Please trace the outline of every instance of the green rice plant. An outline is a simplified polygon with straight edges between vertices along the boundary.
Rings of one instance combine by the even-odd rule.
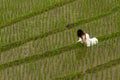
[[[5,38],[1,38],[1,45],[9,44],[5,46],[8,46],[10,44],[12,45],[18,43],[19,43],[23,44],[25,42],[29,41],[28,42],[30,41],[28,40],[33,40],[35,37],[35,39],[38,38],[43,38],[40,36],[46,36],[44,35],[48,36],[48,34],[50,34],[55,33],[58,29],[58,31],[62,31],[66,29],[64,26],[66,26],[68,24],[64,25],[65,21],[63,24],[60,25],[63,26],[60,30],[59,27],[60,29],[60,26],[57,26],[58,28],[53,28],[53,26],[52,24],[51,27],[49,26],[48,32],[44,33],[45,29],[44,27],[40,27],[42,28],[38,27],[41,25],[42,26],[47,26],[50,24],[46,25],[37,23],[39,24],[37,26],[36,23],[33,23],[30,25],[26,23],[30,23],[31,21],[31,19],[37,20],[36,19],[36,17],[32,17],[34,18],[30,18],[30,19],[26,21],[26,20],[13,25],[14,26],[9,27],[8,26],[6,30],[6,28],[1,30],[2,34],[1,34],[2,36],[1,37],[7,36]],[[67,22],[70,22],[69,16],[68,16],[67,20],[68,18]],[[42,15],[39,19],[38,17],[38,20],[42,20],[40,18],[42,17]],[[78,16],[76,20],[79,20],[79,16]],[[72,4],[74,5],[73,8],[76,4],[76,3]],[[69,11],[70,10],[67,10],[68,12],[65,13],[69,13]],[[15,31],[14,35],[13,33],[12,30],[13,31]],[[58,21],[55,23],[58,24]],[[22,43],[21,42],[22,40],[24,42]],[[57,19],[60,19],[59,18],[58,16]],[[59,24],[61,21],[59,20]],[[48,13],[47,16],[49,16],[48,14],[50,13]],[[56,27],[56,26],[55,24],[54,27]],[[8,35],[9,30],[10,32]],[[70,7],[67,5],[66,5],[66,6]],[[78,8],[79,10],[79,5]],[[43,18],[45,15],[44,13],[44,15]],[[70,16],[72,16],[71,14]],[[76,18],[75,16],[74,18]],[[34,29],[33,27],[34,25]],[[115,8],[116,10],[116,7]],[[16,27],[17,26],[19,27]],[[12,27],[14,28],[11,28]],[[29,35],[31,36],[28,36]]]
[[[65,32],[61,32],[57,34],[57,33],[53,35],[47,37],[47,39],[45,38],[41,39],[43,40],[39,39],[38,39],[33,42],[32,41],[26,44],[24,44],[24,45],[14,49],[14,47],[18,46],[17,45],[19,46],[20,44],[19,43],[15,45],[11,46],[6,45],[5,47],[1,47],[0,50],[1,50],[1,54],[3,54],[3,56],[8,56],[6,55],[10,54],[12,58],[12,55],[14,55],[16,55],[16,58],[15,57],[15,56],[14,57],[13,59],[17,59],[18,58],[21,56],[21,57],[26,57],[26,53],[20,51],[23,50],[24,48],[24,47],[28,46],[30,47],[25,48],[26,49],[28,50],[27,54],[30,54],[30,56],[34,54],[40,54],[52,49],[57,48],[59,48],[63,46],[70,45],[73,43],[76,43],[77,38],[76,33],[76,32],[79,27],[74,29],[63,31]],[[104,41],[110,38],[113,38],[119,36],[119,32],[113,33],[112,36],[110,36],[108,35],[107,37],[107,34],[102,36],[101,32],[100,32],[95,36],[99,35],[101,35],[98,37],[103,37],[98,40],[100,41],[104,40]],[[83,24],[82,28],[87,30],[87,28],[91,27],[91,29],[94,29],[95,26],[92,27],[92,26],[93,23],[92,23],[88,24],[88,25],[92,24],[91,25],[91,26],[87,26],[85,28]],[[111,21],[108,21],[108,23],[107,27],[109,26],[109,22],[112,22],[114,20],[109,20]],[[104,27],[104,26],[103,26],[102,30],[107,29],[109,28],[105,28]],[[99,24],[99,21],[98,23],[94,22],[94,25],[95,24]],[[92,35],[93,33],[94,35],[97,34],[93,31]],[[46,43],[47,49],[44,44],[44,43]],[[7,59],[11,59],[9,55],[9,58]],[[111,30],[106,30],[108,31],[112,30],[110,29]],[[67,35],[68,37],[66,40]],[[106,18],[109,19],[109,18],[110,17]],[[55,40],[57,39],[58,41]],[[102,23],[104,24],[104,22]],[[4,59],[3,61],[5,61]],[[117,31],[117,28],[116,29]],[[89,31],[88,32],[89,34]],[[24,55],[25,53],[25,56]],[[18,56],[19,54],[19,57]]]
[[[63,29],[60,30],[60,29],[57,29],[53,31],[51,31],[44,34],[39,35],[31,38],[29,38],[21,41],[16,41],[16,42],[10,43],[2,46],[2,44],[1,44],[1,48],[2,48],[1,51],[5,51],[9,49],[25,44],[27,42],[31,41],[31,40],[36,40],[40,38],[47,37],[50,34],[52,35],[53,34],[57,33],[57,32],[61,32],[65,30]],[[105,30],[109,30],[107,29],[107,26]],[[108,31],[106,31],[107,33]],[[116,29],[117,29],[117,26]],[[94,28],[94,26],[93,27]],[[109,24],[109,23],[108,23]],[[108,26],[109,26],[109,25]],[[83,28],[84,28],[84,27]],[[87,27],[86,27],[87,28]],[[92,29],[92,28],[91,28]],[[103,28],[104,29],[104,28]],[[76,31],[75,31],[76,32]],[[75,34],[75,33],[74,33]],[[95,34],[95,33],[94,33]],[[101,33],[100,34],[101,34]]]
[[[115,80],[119,80],[119,75],[115,76],[114,74],[119,74],[119,64],[120,60],[119,49],[120,45],[119,44],[120,37],[119,18],[119,0],[66,0],[68,1],[60,0],[33,0],[28,1],[26,0],[16,0],[18,1],[13,0],[12,2],[9,0],[0,0],[1,5],[0,7],[3,12],[0,16],[0,55],[0,80],[6,80],[10,79],[15,80],[57,80],[76,80],[80,79],[87,80],[108,80],[106,79]],[[88,48],[86,46],[76,42],[77,40],[76,31],[80,28],[87,32],[91,35],[96,36],[99,40],[99,44],[95,46]],[[10,9],[13,13],[11,15]]]
[[[97,76],[100,76],[96,74],[98,74],[99,70],[100,71],[104,72],[102,71],[106,70],[110,69],[108,68],[113,68],[113,66],[118,66],[119,65],[119,61],[120,59],[115,59],[117,60],[113,60],[107,63],[99,65],[90,69],[87,69],[84,74],[84,72],[75,72],[73,75],[72,73],[68,75],[59,76],[59,77],[53,79],[57,80],[61,79],[66,80],[66,78],[70,79],[71,77],[74,78],[77,76],[79,77],[77,78],[83,78],[83,76],[86,76],[88,74],[93,74],[93,73],[97,75]],[[102,74],[100,78],[103,78],[103,72]],[[112,71],[112,69],[109,70]],[[112,72],[109,73],[112,74]],[[111,76],[112,76],[112,75],[111,74]],[[103,69],[104,69],[104,70],[103,70]]]
[[[1,21],[0,29],[16,23],[25,19],[27,19],[34,16],[44,13],[47,11],[51,10],[57,7],[60,7],[71,2],[76,1],[74,0],[69,0],[63,1],[65,0],[61,1],[63,0],[51,0],[53,1],[45,0],[40,0],[42,1],[36,0],[31,0],[27,1],[29,0],[19,1],[21,0],[15,1],[16,0],[12,1],[7,0],[5,1],[0,1],[0,2],[2,5],[0,8],[4,10],[2,10],[3,12],[3,13],[1,17],[2,18]],[[10,10],[11,8],[12,14],[8,8],[9,6]]]
[[[24,58],[23,59],[21,58],[21,59],[16,60],[6,63],[0,65],[0,69],[2,70],[2,69],[5,69],[9,67],[12,67],[12,66],[19,65],[24,63],[29,63],[40,59],[43,59],[48,57],[52,57],[52,56],[58,55],[66,51],[73,50],[77,48],[80,48],[80,47],[86,47],[79,43],[75,43],[70,45],[72,45],[64,46],[65,47],[58,48],[53,50],[47,51],[45,53],[42,54],[36,54],[36,55],[29,56]],[[106,40],[106,37],[105,36],[100,36],[100,37],[98,37],[99,40],[101,39],[101,41],[100,42],[102,42],[102,41]],[[114,32],[113,34],[109,35],[109,38],[107,38],[107,39],[110,39],[112,35],[113,36],[112,38],[118,36],[118,32],[116,32],[117,35],[115,35],[113,36],[113,34],[115,34]],[[90,71],[88,70],[88,71]],[[108,36],[108,35],[107,35]],[[104,37],[104,38],[103,37]]]

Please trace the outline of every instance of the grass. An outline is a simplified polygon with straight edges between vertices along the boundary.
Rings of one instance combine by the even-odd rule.
[[[45,33],[45,34],[33,37],[30,38],[25,40],[19,41],[18,41],[4,45],[0,47],[0,51],[2,52],[8,50],[19,46],[31,41],[36,40],[40,38],[47,37],[49,35],[51,35],[61,31],[64,31],[62,30],[56,29],[56,30],[48,32]]]
[[[120,10],[120,6],[118,6],[114,8],[110,11],[108,11],[108,12],[101,15],[99,15],[95,17],[95,16],[91,18],[87,19],[81,20],[75,23],[69,24],[65,27],[69,28],[67,29],[72,28],[79,25],[88,23],[95,20],[102,18],[103,18],[112,14]]]
[[[116,27],[112,28],[112,31],[111,28],[110,23],[114,21],[112,20],[115,19],[118,15],[111,15],[107,17],[99,20],[97,21],[95,21],[86,25],[86,24],[81,26],[81,25],[76,28],[70,29],[71,30],[66,30],[62,32],[58,33],[45,37],[44,36],[42,40],[39,38],[38,37],[35,41],[31,42],[33,41],[24,44],[20,46],[12,48],[10,45],[10,49],[9,49],[2,47],[1,50],[1,54],[0,52],[2,58],[1,63],[5,63],[11,61],[13,61],[17,59],[17,60],[23,58],[34,55],[40,55],[48,51],[54,50],[55,49],[60,48],[64,46],[70,45],[76,42],[77,38],[76,35],[76,31],[79,27],[85,29],[85,31],[87,31],[91,35],[98,36],[102,36],[104,34],[110,34],[116,31],[117,31],[119,26],[117,28],[117,25],[114,25],[116,22],[113,24],[111,25]],[[101,27],[101,29],[96,32],[97,31],[92,31],[92,34],[91,31],[92,29],[96,29],[94,30],[98,29],[94,26],[93,25],[93,24],[96,25],[99,27],[103,24],[104,26]],[[105,25],[104,24],[104,20],[105,21],[107,20],[109,21],[105,23],[107,24]],[[98,26],[100,22],[102,24],[100,26],[99,26]],[[106,25],[108,27],[105,27]],[[117,34],[116,32],[115,36]],[[60,31],[55,31],[58,32]],[[110,33],[105,33],[108,32]],[[102,33],[101,31],[102,29]],[[103,31],[104,30],[106,31]],[[97,32],[97,35],[96,34]],[[119,34],[118,35],[119,37]],[[47,44],[44,44],[45,43]]]
[[[59,2],[60,1],[54,0],[54,2],[51,2],[52,3],[52,5],[51,4],[48,4],[46,3],[47,0],[43,2],[41,2],[42,4],[39,4],[39,7],[42,7],[42,8],[36,10],[34,10],[35,8],[33,8],[32,12],[30,12],[31,10],[29,12],[27,12],[27,14],[24,14],[24,15],[20,15],[19,16],[11,19],[7,19],[7,21],[3,21],[3,23],[0,25],[0,29],[7,27],[8,26],[12,25],[20,21],[24,20],[46,12],[55,8],[63,6],[63,5],[76,1],[76,0],[66,0],[66,1],[62,1],[62,0]],[[44,8],[43,5],[45,5]],[[27,2],[26,4],[28,4]],[[37,6],[35,6],[37,8]],[[13,15],[12,17],[14,17]],[[5,5],[6,6],[6,4]],[[6,9],[8,9],[6,8]],[[16,14],[16,12],[15,13]],[[37,1],[37,0],[36,0]],[[49,2],[49,1],[48,1]],[[10,2],[11,3],[11,2]],[[18,3],[19,4],[19,3]],[[46,4],[47,4],[47,5]],[[41,6],[42,5],[42,6]],[[29,7],[29,6],[28,6]],[[23,13],[22,13],[23,14]],[[7,15],[8,15],[8,14]]]
[[[55,57],[55,54],[53,58],[53,56],[51,56],[45,58],[44,56],[44,60],[42,57],[39,61],[39,58],[36,63],[36,60],[34,61],[31,60],[28,65],[28,62],[23,63],[20,65],[14,66],[10,66],[6,68],[5,67],[2,71],[2,75],[3,75],[7,72],[12,72],[10,71],[14,69],[14,72],[17,74],[22,74],[25,78],[25,75],[27,75],[26,77],[28,77],[28,73],[29,75],[33,73],[34,73],[33,75],[35,76],[35,73],[39,71],[37,70],[41,70],[38,72],[42,72],[45,76],[45,74],[47,75],[52,74],[51,75],[53,79],[55,77],[55,73],[56,75],[57,73],[56,78],[58,75],[59,72],[61,76],[63,71],[63,68],[65,73],[67,76],[66,72],[67,73],[66,71],[67,67],[70,72],[72,67],[73,68],[74,68],[77,70],[73,70],[73,72],[76,71],[78,71],[76,68],[77,67],[72,66],[70,67],[69,63],[70,64],[72,64],[74,61],[73,55],[70,54],[74,52],[69,53],[71,52],[67,52],[66,55],[66,57],[64,57],[65,55],[65,53],[61,53],[64,55],[60,57],[57,57],[57,54]],[[81,61],[79,62],[83,62],[82,63],[81,65],[78,65],[78,63],[75,62],[78,62],[80,61],[79,60],[77,60],[74,62],[77,64],[73,64],[79,67],[86,67],[84,66],[80,66],[86,61],[86,59],[90,58],[91,56],[91,55],[93,56],[92,52],[90,54],[88,51],[88,56],[90,57],[83,57],[86,58],[85,61]],[[97,58],[100,58],[100,56],[102,53],[102,58],[104,53],[105,55],[105,53],[107,54],[109,53],[109,57],[110,55],[110,53],[109,52],[107,53],[106,52],[105,50],[101,52],[101,50],[99,51],[100,53],[94,53],[99,55],[97,56],[99,57],[94,56]],[[61,72],[61,69],[60,65],[61,65],[61,64],[65,64],[67,65],[62,65],[64,67],[64,69],[63,67]],[[39,76],[39,80],[40,79],[43,79],[43,77],[42,75],[41,78]],[[103,46],[103,44],[102,46],[100,41],[99,45],[100,44],[102,48]],[[7,75],[10,76],[12,74],[12,75],[15,73],[13,73]],[[23,73],[19,72],[20,69],[21,71],[25,73]],[[114,39],[110,41],[112,42],[111,44],[114,42],[111,41],[115,40]],[[116,45],[112,46],[112,48],[116,47],[114,46]],[[108,50],[107,48],[110,48],[108,47],[104,48]],[[38,77],[38,73],[37,75],[36,73],[36,77]],[[21,76],[17,75],[15,76],[19,77]],[[87,64],[89,65],[87,66],[90,66],[90,64],[86,63]],[[98,60],[102,62],[101,59]],[[84,70],[81,68],[80,68],[80,70]],[[70,63],[66,62],[69,61],[70,61]],[[76,72],[72,74],[76,75],[75,74]],[[119,50],[118,48],[118,52],[119,54]],[[73,79],[75,78],[77,77],[73,77]],[[99,46],[98,50],[100,48]],[[71,57],[68,56],[71,55]],[[107,59],[108,57],[108,56],[106,57]],[[89,59],[91,60],[93,58]],[[60,62],[58,61],[59,59],[60,61]],[[91,49],[89,50],[92,51]],[[96,63],[99,64],[101,63]],[[69,74],[72,72],[68,73]],[[44,80],[45,79],[47,78],[44,78]],[[49,53],[48,55],[50,55]],[[111,58],[112,56],[111,54]],[[106,62],[105,60],[104,62]],[[11,65],[10,63],[9,65]],[[109,44],[109,41],[108,42]],[[76,55],[76,52],[75,53]],[[111,53],[112,54],[112,51]],[[50,57],[50,60],[49,58]],[[90,69],[89,67],[88,68]],[[54,71],[56,72],[53,72]],[[46,73],[47,71],[47,74]]]
[[[74,72],[68,75],[66,75],[60,76],[54,79],[55,80],[62,80],[60,79],[65,80],[72,80],[77,77],[77,78],[82,79],[83,79],[84,76],[88,74],[96,73],[105,69],[107,69],[111,67],[116,66],[120,64],[120,59],[115,59],[117,60],[112,60],[107,63],[101,64],[94,67],[90,69],[88,69],[84,72]]]
[[[48,51],[44,53],[41,55],[39,54],[27,57],[26,57],[23,59],[21,59],[10,62],[0,65],[0,69],[2,70],[7,68],[10,67],[18,65],[25,63],[29,63],[29,62],[33,61],[33,62],[40,59],[44,59],[44,58],[53,56],[63,53],[63,52],[78,48],[83,47],[84,46],[85,48],[85,46],[79,43],[74,43],[76,44],[73,44],[59,48],[54,50]],[[117,33],[114,33],[107,35],[96,37],[99,39],[97,40],[101,40],[98,42],[102,42],[102,41],[110,39],[115,37],[120,36],[120,32],[115,32]]]
[[[13,48],[18,47],[28,42],[36,40],[40,38],[40,39],[46,37],[50,35],[55,34],[59,32],[62,32],[68,29],[65,28],[63,29],[55,29],[50,31],[43,34],[37,35],[39,36],[34,36],[30,38],[19,41],[17,41],[3,45],[4,46],[0,46],[0,51],[2,52]],[[77,24],[81,25],[82,24],[84,23],[85,24],[91,21],[93,21],[102,17],[104,17],[108,15],[109,13],[109,15],[114,12],[111,11],[115,11],[115,12],[119,11],[118,8],[119,7],[116,7],[108,13],[100,15],[101,16],[94,17],[89,19],[83,20],[82,20],[78,23]],[[74,27],[75,25],[76,23],[74,23]],[[76,26],[77,26],[78,25],[76,25]]]
[[[20,21],[20,22],[10,26],[2,29],[1,32],[1,34],[3,38],[1,38],[1,45],[9,44],[12,43],[10,44],[16,43],[23,41],[23,42],[28,40],[29,41],[31,37],[32,40],[34,36],[35,37],[41,36],[50,32],[53,31],[54,32],[56,32],[52,30],[54,30],[59,29],[61,26],[62,31],[64,29],[66,29],[65,26],[82,19],[85,19],[86,22],[88,18],[89,19],[92,17],[95,18],[95,17],[90,15],[89,17],[86,16],[86,15],[90,14],[91,9],[92,10],[93,14],[97,17],[100,16],[96,13],[93,12],[96,12],[93,8],[91,8],[90,7],[90,11],[84,11],[84,10],[80,12],[79,11],[80,8],[81,10],[81,7],[85,8],[84,6],[78,6],[79,7],[75,10],[74,11],[74,6],[75,8],[77,4],[78,5],[79,2],[80,4],[80,1],[76,1],[76,2],[68,4],[64,6],[59,8],[61,13],[62,12],[64,11],[67,15],[68,14],[69,14],[68,16],[65,21],[64,15],[66,14],[62,14],[61,14],[57,17],[55,17],[55,19],[56,21],[53,20],[54,16],[50,17],[49,17],[50,13],[51,15],[57,10],[55,9],[52,11],[48,11],[47,13],[36,16],[31,18],[24,21]],[[105,10],[107,9],[102,8],[101,10],[101,8],[97,10],[99,11],[97,12],[102,13],[100,15],[107,13],[109,12]],[[67,10],[67,7],[68,9],[70,5],[74,5],[73,6],[72,12],[71,10]],[[51,22],[45,23],[44,20],[46,20],[46,22],[49,18],[50,21]],[[71,21],[69,16],[70,16],[72,17],[70,18],[75,20]],[[109,11],[111,11],[111,6],[110,9],[108,5],[108,7]],[[81,1],[83,4],[84,4],[87,2]],[[85,15],[84,17],[82,14],[86,14]],[[34,20],[32,23],[31,20]],[[89,9],[89,7],[86,8],[88,9]],[[73,14],[70,14],[69,13],[73,13]],[[78,14],[76,14],[74,13],[79,13]],[[74,15],[73,17],[71,16]],[[44,29],[49,29],[47,30]],[[14,32],[11,31],[16,31]],[[6,36],[5,38],[3,37]],[[88,5],[90,5],[89,3]],[[59,14],[58,12],[57,14]],[[106,6],[106,3],[105,4]],[[39,22],[40,21],[42,22]],[[49,24],[50,23],[52,24]],[[12,32],[9,32],[10,31]]]
[[[115,59],[117,60],[113,60],[108,63],[102,64],[97,66],[90,69],[86,70],[86,73],[94,73],[98,71],[100,71],[104,69],[112,67],[120,64],[120,59]]]
[[[119,66],[120,62],[119,47],[120,47],[119,42],[120,38],[119,17],[120,6],[119,0],[66,0],[68,1],[60,0],[29,0],[31,1],[25,0],[11,0],[13,1],[7,0],[2,0],[0,3],[1,4],[0,9],[2,10],[2,14],[0,14],[0,80],[5,80],[9,79],[16,80],[22,79],[23,80],[54,80],[52,79],[59,80],[76,80],[80,79],[89,80],[105,80],[110,79],[119,80]],[[96,36],[99,40],[99,44],[95,46],[88,48],[80,43],[76,43],[77,38],[76,31],[80,28],[87,32],[91,35]]]

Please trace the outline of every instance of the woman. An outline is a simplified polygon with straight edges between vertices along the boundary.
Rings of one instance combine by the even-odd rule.
[[[95,37],[90,39],[89,34],[88,34],[82,30],[80,28],[77,32],[77,35],[79,39],[77,42],[79,42],[83,43],[87,45],[87,47],[90,47],[90,45],[94,45],[98,43],[98,39],[96,38]]]

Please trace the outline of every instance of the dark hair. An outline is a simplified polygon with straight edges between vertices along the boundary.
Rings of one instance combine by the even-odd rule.
[[[83,30],[79,29],[78,28],[77,35],[77,36],[82,38],[82,37],[84,34]]]

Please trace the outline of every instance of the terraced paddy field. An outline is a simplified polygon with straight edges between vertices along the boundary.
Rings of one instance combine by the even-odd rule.
[[[120,0],[0,0],[0,11],[3,11],[0,15],[0,80],[120,80],[120,42]],[[79,28],[84,30],[91,35],[97,37],[99,41],[98,45],[87,48],[86,46],[76,42],[78,38],[77,37],[76,33]]]

